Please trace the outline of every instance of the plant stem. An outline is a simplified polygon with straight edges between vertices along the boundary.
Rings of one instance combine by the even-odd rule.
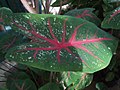
[[[46,0],[45,7],[46,5],[46,13],[49,14],[50,4],[50,0]]]
[[[53,72],[50,72],[50,82],[52,82],[53,74]]]
[[[61,0],[60,3],[60,8],[58,14],[61,14],[62,9],[62,5],[63,1]]]

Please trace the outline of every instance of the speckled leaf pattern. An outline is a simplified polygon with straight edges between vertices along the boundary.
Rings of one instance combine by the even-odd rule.
[[[96,24],[96,25],[100,25],[101,22],[99,18],[93,13],[94,9],[95,8],[85,8],[81,9],[77,9],[71,10],[64,14],[66,15],[73,16],[77,18],[81,18],[89,21]]]
[[[120,7],[119,7],[115,9],[106,16],[103,21],[101,26],[104,28],[109,28],[116,29],[120,29]]]
[[[11,25],[13,29],[17,32],[19,32],[27,37],[31,39],[31,42],[23,44],[19,46],[15,47],[8,51],[6,58],[10,60],[14,60],[23,64],[24,64],[41,69],[51,71],[79,71],[92,73],[102,69],[106,67],[109,63],[112,57],[112,55],[115,51],[117,46],[117,41],[114,37],[98,28],[94,24],[82,19],[80,19],[68,16],[52,15],[50,15],[26,14],[22,13],[24,14],[14,14],[13,18],[11,21]]]
[[[92,82],[93,78],[93,74],[90,74],[78,72],[63,72],[61,75],[62,80],[60,81],[63,81],[65,84],[69,89],[70,90],[80,90],[85,88],[86,87]]]

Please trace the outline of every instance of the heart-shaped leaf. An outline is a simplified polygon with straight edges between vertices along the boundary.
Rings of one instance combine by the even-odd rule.
[[[108,14],[104,19],[101,26],[104,28],[109,28],[116,29],[120,29],[120,7],[117,8]]]
[[[69,90],[80,90],[85,88],[86,87],[92,82],[93,76],[92,74],[88,74],[79,72],[64,72],[61,74],[62,80],[60,81],[65,82],[65,84]]]
[[[14,15],[11,21],[11,25],[13,29],[17,32],[19,32],[27,37],[31,39],[31,42],[23,44],[14,48],[13,48],[7,53],[6,58],[10,60],[14,60],[23,64],[24,64],[41,69],[52,71],[80,71],[92,73],[107,67],[112,57],[112,55],[115,51],[117,46],[118,41],[112,36],[109,34],[103,31],[97,27],[93,24],[85,20],[72,17],[68,16],[52,15],[46,15],[30,14],[26,14],[22,13],[24,14],[14,14]]]
[[[66,15],[73,16],[77,18],[81,18],[87,20],[96,24],[96,25],[100,25],[100,21],[101,22],[99,18],[93,13],[94,9],[95,8],[85,8],[81,9],[77,9],[71,10],[64,14]]]

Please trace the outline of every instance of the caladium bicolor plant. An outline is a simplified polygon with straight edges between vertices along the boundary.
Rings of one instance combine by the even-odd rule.
[[[14,60],[17,62],[24,64],[41,69],[47,70],[50,71],[55,71],[59,72],[64,71],[79,71],[91,73],[95,72],[104,68],[108,65],[112,57],[112,56],[116,49],[117,45],[118,42],[116,38],[100,29],[95,25],[94,24],[82,19],[80,19],[73,17],[68,16],[52,15],[42,15],[26,13],[18,13],[14,14],[11,14],[11,16],[5,15],[8,17],[10,17],[8,22],[10,26],[11,26],[13,30],[22,34],[32,40],[28,43],[23,44],[10,49],[5,57],[10,60]],[[3,15],[2,20],[6,19]]]
[[[120,29],[120,18],[119,20],[120,16],[120,7],[118,7],[115,9],[106,16],[103,21],[101,26],[104,28],[109,28],[116,29]]]

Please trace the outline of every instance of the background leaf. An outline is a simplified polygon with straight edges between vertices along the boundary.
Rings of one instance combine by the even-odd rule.
[[[96,25],[100,25],[100,21],[101,23],[100,19],[92,12],[96,9],[92,8],[85,8],[81,9],[77,9],[71,10],[64,14],[66,15],[73,16],[77,18],[81,18],[87,20],[96,24]]]
[[[27,90],[25,89],[30,90],[37,90],[36,86],[33,81],[29,79],[29,77],[26,73],[22,72],[16,72],[14,73],[13,73],[7,77],[7,81],[6,84],[8,89],[11,90]]]
[[[103,21],[101,25],[103,28],[109,28],[116,29],[120,29],[120,7],[119,7],[115,9],[106,16]]]

